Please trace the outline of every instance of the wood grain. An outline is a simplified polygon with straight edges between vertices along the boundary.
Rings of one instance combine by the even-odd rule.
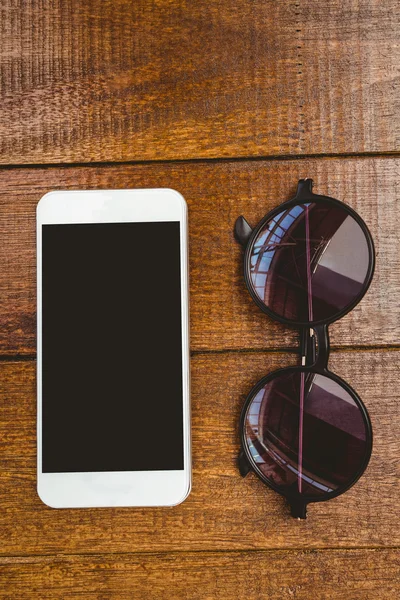
[[[363,300],[354,310],[331,328],[331,341],[334,346],[369,345],[393,345],[399,343],[400,309],[400,239],[398,233],[400,218],[400,158],[363,158],[359,159],[321,159],[294,161],[260,161],[148,165],[97,167],[0,170],[0,264],[0,353],[32,354],[35,347],[35,205],[44,193],[53,189],[125,188],[133,187],[173,187],[183,193],[189,203],[191,344],[193,350],[259,348],[283,348],[296,346],[296,332],[274,322],[265,316],[252,301],[243,281],[241,250],[234,240],[232,231],[236,217],[243,213],[253,225],[269,210],[294,195],[298,178],[312,175],[316,184],[315,191],[342,199],[358,211],[368,224],[375,241],[377,253],[377,266],[372,286]]]
[[[343,600],[394,599],[400,594],[400,556],[397,550],[363,550],[333,551],[281,552],[196,553],[144,554],[109,556],[78,556],[46,558],[42,557],[12,558],[0,559],[0,598],[31,599],[89,598],[126,600],[176,600],[224,600],[235,598],[279,600],[292,599]]]
[[[326,3],[313,0],[278,2],[271,0],[255,0],[245,3],[215,0],[188,2],[181,0],[101,0],[55,0],[49,4],[38,0],[3,0],[1,9],[0,88],[0,162],[7,164],[169,159],[206,157],[358,152],[383,152],[400,150],[399,101],[399,27],[397,0],[380,1],[334,0]]]
[[[35,366],[33,362],[0,362],[0,528],[1,536],[0,555],[158,551],[271,549],[275,548],[330,548],[395,546],[400,544],[399,510],[400,506],[400,475],[399,452],[400,406],[398,390],[400,351],[382,351],[337,352],[332,355],[332,369],[357,390],[368,408],[374,428],[374,449],[369,467],[358,483],[345,494],[333,500],[310,506],[308,520],[300,522],[290,517],[289,510],[283,498],[267,488],[253,475],[241,480],[237,467],[239,414],[246,395],[260,378],[272,370],[287,364],[295,357],[277,353],[234,353],[198,355],[192,361],[193,488],[188,500],[174,508],[137,509],[121,508],[110,509],[54,510],[42,504],[36,493]]]
[[[2,0],[0,14],[0,165],[43,165],[36,168],[0,168],[0,599],[45,598],[190,600],[247,599],[391,600],[400,596],[400,463],[399,341],[400,245],[400,157],[325,158],[321,155],[400,153],[400,26],[397,0],[303,0],[234,2],[230,0],[134,0]],[[35,206],[42,195],[52,189],[172,187],[183,193],[189,204],[192,368],[193,490],[185,504],[169,509],[133,509],[53,510],[43,505],[36,494],[36,396],[34,356],[36,323]],[[275,368],[295,363],[297,342],[297,333],[265,317],[251,300],[243,282],[241,251],[231,235],[235,218],[243,213],[253,225],[269,210],[293,195],[298,178],[313,176],[318,191],[346,201],[362,215],[374,236],[377,253],[376,275],[367,296],[349,315],[331,327],[331,368],[358,390],[370,413],[374,430],[374,447],[370,465],[361,480],[344,496],[310,507],[307,521],[292,520],[284,500],[251,475],[242,480],[237,468],[239,414],[247,393],[258,379]],[[192,161],[184,160],[280,157],[286,160]],[[287,160],[291,156],[317,155],[322,158]],[[152,164],[127,164],[123,161],[157,161]],[[88,165],[92,162],[122,164]]]

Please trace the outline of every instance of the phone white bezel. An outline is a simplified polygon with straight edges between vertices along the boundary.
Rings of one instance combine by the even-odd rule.
[[[133,506],[171,506],[181,503],[189,494],[191,487],[190,392],[188,289],[188,256],[187,205],[181,194],[169,188],[153,189],[61,191],[48,192],[37,204],[37,487],[38,495],[44,503],[54,508]],[[182,354],[184,440],[184,470],[158,471],[67,473],[42,473],[42,466],[42,224],[137,222],[179,221],[181,226]]]

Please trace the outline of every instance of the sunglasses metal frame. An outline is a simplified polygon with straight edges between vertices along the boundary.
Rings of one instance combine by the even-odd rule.
[[[244,276],[247,287],[253,299],[263,312],[275,320],[290,326],[300,328],[301,337],[300,352],[302,359],[302,365],[275,370],[260,380],[249,393],[243,406],[240,419],[240,436],[241,448],[238,461],[240,474],[245,477],[251,469],[268,486],[286,498],[290,505],[292,517],[306,519],[306,508],[309,503],[329,500],[342,494],[352,487],[364,472],[369,462],[372,450],[372,425],[366,408],[358,395],[344,380],[328,369],[329,352],[330,348],[329,342],[328,325],[344,316],[358,304],[369,288],[373,276],[375,264],[375,251],[372,237],[365,223],[355,211],[342,202],[333,198],[312,193],[313,180],[309,179],[299,180],[296,196],[270,211],[253,230],[242,216],[237,219],[235,225],[235,236],[238,242],[245,247],[244,260]],[[277,377],[297,372],[322,375],[331,379],[344,388],[354,400],[362,415],[366,431],[366,446],[363,461],[351,481],[345,485],[318,497],[310,496],[291,490],[286,490],[275,484],[262,473],[256,464],[248,447],[245,431],[245,425],[247,410],[255,396],[268,382]],[[285,319],[268,308],[255,293],[250,276],[250,260],[253,243],[264,225],[282,211],[305,202],[333,204],[348,212],[360,226],[368,243],[369,259],[367,274],[362,289],[353,302],[329,319],[312,322],[301,322]]]

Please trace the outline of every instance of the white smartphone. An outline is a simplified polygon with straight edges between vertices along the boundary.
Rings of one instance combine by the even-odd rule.
[[[38,313],[37,360],[38,410],[37,416],[38,460],[38,493],[43,502],[51,507],[171,506],[181,503],[189,494],[191,482],[189,372],[187,209],[183,196],[171,189],[140,189],[136,190],[58,191],[47,193],[37,205],[37,305]]]

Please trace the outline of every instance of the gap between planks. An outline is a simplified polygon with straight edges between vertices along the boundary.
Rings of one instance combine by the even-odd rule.
[[[209,550],[164,550],[153,551],[139,550],[137,552],[127,551],[108,552],[56,553],[37,553],[12,555],[0,554],[0,565],[12,560],[18,562],[26,562],[32,559],[50,559],[59,558],[63,559],[78,558],[114,557],[113,558],[130,556],[134,557],[138,555],[151,557],[152,556],[163,556],[202,555],[213,556],[241,554],[252,554],[279,555],[296,554],[311,555],[319,553],[326,553],[335,552],[350,553],[355,551],[370,552],[383,552],[400,550],[400,546],[394,545],[389,545],[385,546],[355,546],[347,547],[325,546],[313,548],[269,548],[265,549],[259,548],[253,548]]]
[[[336,153],[325,153],[321,154],[317,153],[292,154],[274,155],[255,155],[220,157],[206,157],[175,159],[157,159],[114,161],[72,162],[20,163],[0,164],[0,171],[4,171],[16,169],[75,168],[98,167],[106,168],[116,166],[141,166],[163,164],[204,164],[257,161],[257,162],[268,161],[275,161],[279,162],[290,161],[303,161],[312,159],[331,160],[337,160],[351,158],[370,158],[400,158],[400,149],[399,151],[377,152],[358,152]]]
[[[274,348],[249,348],[237,349],[233,348],[219,349],[202,349],[190,351],[190,357],[194,357],[200,355],[214,355],[237,354],[282,354],[286,353],[295,354],[299,354],[299,349],[295,347],[278,347]],[[330,353],[347,352],[355,352],[359,351],[363,352],[380,351],[386,352],[391,351],[395,352],[400,350],[400,343],[393,345],[368,345],[340,346],[330,347]],[[36,361],[36,354],[17,354],[0,354],[0,362],[32,362]]]

